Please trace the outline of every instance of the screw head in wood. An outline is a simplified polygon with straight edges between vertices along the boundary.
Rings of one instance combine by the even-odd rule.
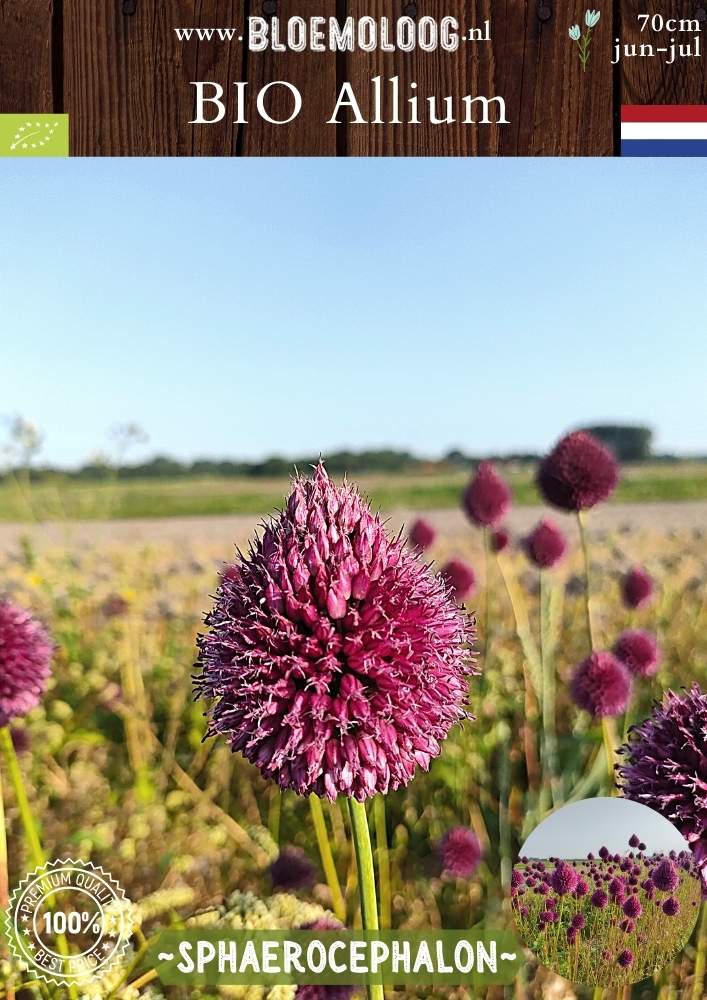
[[[277,13],[277,6],[278,8],[277,0],[263,0],[262,9],[264,15],[271,16]]]
[[[538,3],[537,14],[538,19],[542,22],[546,22],[550,20],[552,16],[552,6],[548,3]]]

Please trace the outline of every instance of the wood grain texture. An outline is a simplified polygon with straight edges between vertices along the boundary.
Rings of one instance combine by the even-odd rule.
[[[53,105],[52,67],[52,39],[53,5],[52,0],[25,0],[21,4],[14,0],[0,0],[0,112],[9,114],[33,112],[46,113],[61,110]]]
[[[617,113],[621,103],[707,103],[704,56],[667,67],[661,59],[631,59],[613,69],[610,62],[614,35],[620,26],[624,42],[640,41],[636,13],[647,11],[686,17],[701,16],[707,29],[706,0],[676,0],[662,8],[658,0],[604,0],[586,74],[568,37],[569,24],[583,21],[585,0],[368,0],[100,0],[0,0],[0,112],[64,111],[70,114],[72,155],[221,156],[347,155],[352,156],[609,155],[616,150]],[[464,28],[491,23],[491,42],[463,42],[456,53],[438,52],[252,53],[240,41],[197,40],[178,42],[174,27],[245,27],[247,16],[258,16],[389,17],[456,16]],[[509,124],[477,125],[462,123],[433,125],[421,114],[422,124],[354,124],[346,111],[341,125],[327,125],[339,88],[348,79],[367,117],[373,113],[373,77],[398,77],[403,102],[414,80],[421,104],[427,96],[466,95],[503,96]],[[253,110],[258,89],[277,79],[290,81],[301,91],[305,106],[291,125],[275,125],[262,121]],[[223,121],[212,125],[193,125],[196,80],[213,80],[223,85],[229,109]],[[234,81],[249,82],[249,124],[234,125]],[[290,98],[274,90],[268,105],[274,116],[284,113]],[[391,112],[390,87],[384,86],[386,119]]]
[[[693,41],[694,35],[666,32],[656,33],[649,29],[641,32],[637,17],[638,13],[660,14],[664,17],[699,19],[702,57],[681,59],[668,67],[665,63],[665,54],[650,58],[635,57],[622,59],[620,67],[621,104],[707,104],[707,74],[705,70],[705,48],[707,44],[707,3],[690,0],[673,0],[669,4],[652,0],[622,0],[620,13],[622,42],[632,44],[648,43],[657,46],[666,46],[672,37],[678,42]]]
[[[234,151],[238,133],[229,114],[222,122],[201,130],[188,124],[194,116],[194,90],[190,81],[214,79],[226,85],[228,80],[241,78],[243,54],[241,46],[194,40],[182,44],[177,41],[173,28],[183,26],[222,26],[242,24],[244,3],[236,0],[137,0],[96,4],[78,0],[65,0],[64,33],[65,103],[72,116],[72,151],[74,155],[132,155],[155,156],[228,155]]]
[[[256,156],[335,156],[337,151],[336,127],[325,123],[331,115],[337,80],[337,53],[287,52],[281,53],[267,50],[261,53],[248,52],[247,57],[247,78],[250,82],[252,113],[238,149],[239,155]],[[302,93],[303,105],[300,115],[289,125],[273,125],[258,119],[255,112],[255,93],[273,80],[289,81]],[[297,15],[308,18],[318,16],[331,17],[337,14],[337,0],[272,0],[266,5],[260,0],[252,0],[250,14],[254,16],[278,16],[282,21]],[[270,116],[280,120],[287,118],[292,109],[291,96],[281,88],[273,88],[266,107]]]

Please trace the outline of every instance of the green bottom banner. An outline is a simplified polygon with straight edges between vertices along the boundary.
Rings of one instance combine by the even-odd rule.
[[[301,930],[297,931],[186,929],[165,931],[150,948],[148,959],[164,985],[367,985],[371,984],[398,985],[414,984],[457,985],[507,984],[512,982],[523,960],[522,949],[513,935],[506,931],[475,930],[461,931],[395,931]]]

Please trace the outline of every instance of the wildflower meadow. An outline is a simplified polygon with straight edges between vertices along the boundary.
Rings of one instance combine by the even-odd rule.
[[[704,528],[649,514],[635,522],[617,506],[609,522],[598,516],[612,506],[623,472],[608,449],[581,431],[561,438],[535,471],[544,506],[519,519],[504,467],[481,462],[459,494],[459,517],[432,510],[371,509],[363,490],[327,474],[326,463],[298,472],[276,509],[263,504],[261,524],[243,522],[237,533],[184,524],[175,538],[145,528],[131,540],[117,538],[109,521],[84,535],[70,521],[49,533],[31,521],[0,553],[0,771],[6,845],[0,837],[0,910],[16,882],[47,860],[66,857],[88,860],[110,872],[127,894],[118,919],[128,950],[107,977],[55,988],[20,966],[7,948],[0,957],[0,996],[90,998],[242,997],[249,1000],[343,1000],[355,991],[340,987],[162,987],[145,955],[159,929],[176,925],[263,928],[514,928],[516,920],[531,951],[513,985],[485,990],[488,998],[703,998],[707,981],[707,906],[699,904],[707,860],[707,570]],[[521,846],[542,819],[566,803],[620,794],[656,809],[676,826],[691,847],[690,855],[658,857],[629,844],[624,854],[562,861],[519,857]],[[439,995],[459,1000],[481,994],[461,985],[456,989],[369,987],[370,1000]]]
[[[520,936],[542,963],[572,981],[606,986],[630,984],[660,972],[684,946],[694,926],[701,897],[699,870],[691,853],[667,855],[644,853],[637,835],[624,854],[611,854],[604,845],[581,859],[522,859],[512,869],[512,903]]]

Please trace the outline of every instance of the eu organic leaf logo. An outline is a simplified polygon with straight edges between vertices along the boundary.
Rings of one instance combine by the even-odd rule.
[[[28,119],[21,124],[13,135],[9,147],[11,151],[21,150],[28,151],[41,149],[50,144],[56,131],[59,126],[59,122],[50,120],[42,122]]]

